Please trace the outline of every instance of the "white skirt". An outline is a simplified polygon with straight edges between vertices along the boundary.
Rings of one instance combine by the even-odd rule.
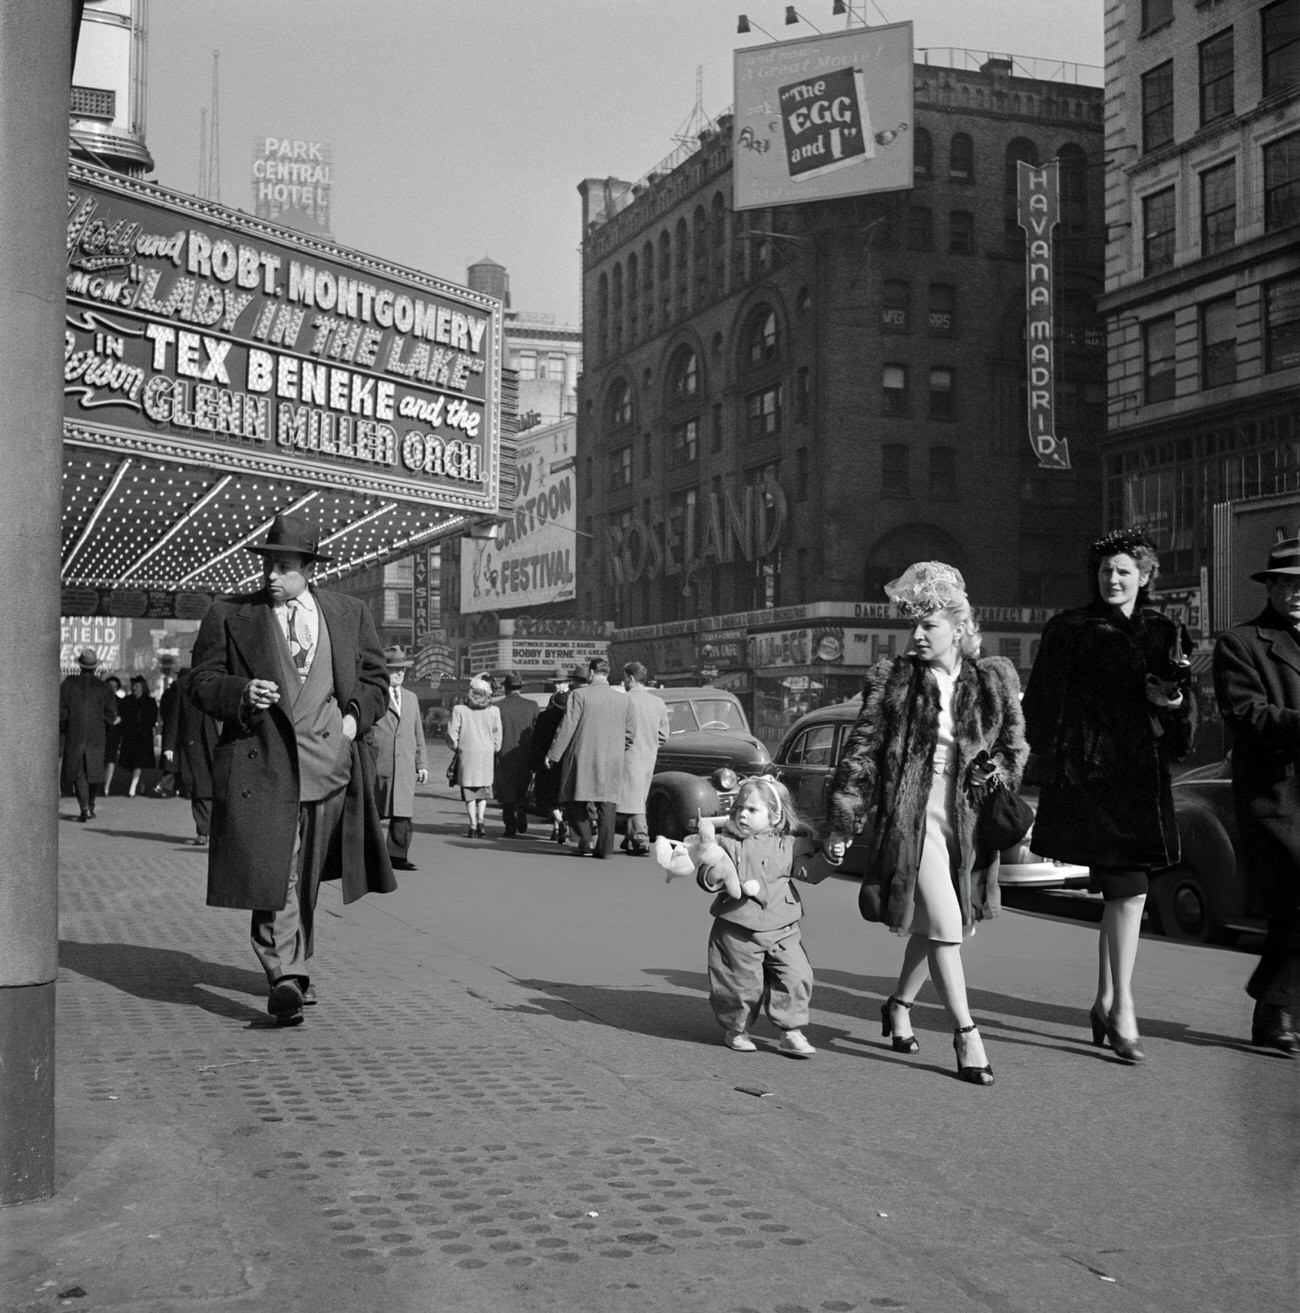
[[[947,773],[937,772],[933,774],[927,805],[925,831],[918,868],[910,933],[945,943],[962,943],[964,936],[961,911],[952,875],[957,853],[952,822],[956,791],[956,772],[953,768]]]

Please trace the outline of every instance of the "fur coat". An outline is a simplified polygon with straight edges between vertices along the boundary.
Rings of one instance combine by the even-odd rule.
[[[1147,699],[1145,677],[1168,653],[1178,632],[1174,623],[1156,610],[1140,607],[1127,619],[1099,600],[1088,606],[1054,615],[1045,628],[1024,700],[1027,735],[1039,765],[1040,798],[1033,834],[1033,849],[1045,857],[1091,866],[1162,868],[1177,863],[1180,851],[1167,762],[1186,754],[1190,745],[1190,696],[1177,711],[1158,708]]]
[[[827,828],[848,835],[868,833],[870,873],[881,876],[884,920],[892,929],[903,930],[911,923],[938,730],[940,699],[938,683],[925,664],[910,654],[877,663],[867,674],[862,708],[835,773],[828,801]],[[968,790],[970,765],[982,750],[990,753],[1008,787],[1018,788],[1027,754],[1019,698],[1019,681],[1014,666],[1005,658],[992,656],[962,663],[953,689],[954,749],[958,786],[952,823],[959,856],[952,874],[964,925],[995,916],[1000,909],[997,858],[987,868],[975,868],[977,806]]]

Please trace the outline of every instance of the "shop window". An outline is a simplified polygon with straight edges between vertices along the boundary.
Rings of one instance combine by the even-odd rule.
[[[1265,370],[1271,372],[1300,366],[1300,275],[1274,281],[1265,287]]]
[[[1234,108],[1234,32],[1229,28],[1199,45],[1200,124],[1203,126],[1232,115]]]
[[[609,453],[609,476],[608,485],[610,490],[614,491],[632,486],[633,453],[632,445],[628,444]]]
[[[974,215],[971,211],[950,211],[949,220],[949,252],[959,254],[973,254],[975,250],[975,228]]]
[[[1143,152],[1151,152],[1173,141],[1173,61],[1167,61],[1141,77],[1142,101],[1141,111]]]
[[[881,486],[881,496],[892,497],[909,497],[909,448],[903,444],[883,444],[882,449]]]
[[[1236,161],[1230,161],[1201,173],[1201,252],[1203,256],[1232,248],[1235,241],[1236,217]]]
[[[1172,315],[1152,320],[1143,327],[1144,400],[1148,404],[1170,400],[1175,396],[1174,320]]]
[[[974,151],[972,138],[964,132],[954,133],[950,146],[949,180],[964,184],[974,184]]]
[[[928,414],[930,419],[939,420],[950,420],[954,418],[954,377],[953,370],[947,367],[932,367],[929,372],[929,399]]]
[[[1271,231],[1300,223],[1300,133],[1294,133],[1266,145],[1263,150],[1265,231]]]
[[[1143,199],[1143,226],[1144,274],[1149,277],[1173,268],[1176,232],[1175,221],[1175,189],[1171,187]]]
[[[886,417],[906,417],[910,412],[908,389],[908,367],[903,363],[886,363],[882,370],[882,415]]]
[[[1263,89],[1266,96],[1285,90],[1300,82],[1300,0],[1277,0],[1261,9],[1263,56]]]
[[[931,135],[925,128],[917,128],[913,135],[913,162],[914,180],[925,181],[932,177],[932,155],[933,149]]]
[[[746,399],[746,435],[751,440],[774,436],[780,433],[782,426],[782,386],[778,384],[750,394]]]
[[[673,427],[671,435],[670,468],[677,469],[696,462],[698,454],[698,420],[692,419]]]
[[[1236,381],[1237,372],[1237,330],[1235,297],[1231,295],[1205,302],[1201,309],[1200,322],[1202,385],[1207,389]]]
[[[910,332],[910,285],[906,280],[884,280],[882,287],[881,308],[881,332],[888,334],[906,334]]]
[[[928,495],[932,498],[940,500],[955,500],[957,496],[956,467],[956,448],[949,446],[933,446],[929,450]]]
[[[929,207],[911,206],[908,212],[908,249],[914,251],[929,251],[933,249],[933,221],[932,212]]]
[[[928,334],[932,337],[951,337],[956,335],[955,312],[956,288],[948,284],[932,283],[929,287],[929,303],[927,323]]]

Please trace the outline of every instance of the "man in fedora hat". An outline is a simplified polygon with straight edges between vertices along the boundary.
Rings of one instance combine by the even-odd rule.
[[[118,719],[117,701],[110,686],[97,677],[98,655],[94,648],[84,648],[78,656],[78,670],[60,684],[59,723],[62,792],[75,794],[79,807],[78,821],[84,823],[94,817],[97,794],[105,778],[105,747],[108,730]]]
[[[387,849],[392,866],[399,870],[417,870],[408,857],[412,833],[415,787],[427,783],[426,745],[418,699],[404,684],[407,671],[413,664],[399,645],[384,648],[384,659],[389,681],[388,701],[384,712],[370,731],[376,766],[376,802],[380,818],[388,821]]]
[[[340,878],[345,904],[371,892],[388,892],[396,888],[374,799],[374,761],[357,743],[386,711],[390,684],[372,618],[361,601],[310,585],[315,561],[326,560],[314,525],[296,514],[277,515],[265,540],[249,548],[262,557],[264,586],[256,592],[216,601],[204,617],[194,648],[188,693],[195,707],[223,723],[213,762],[213,810],[209,852],[207,905],[252,910],[252,944],[270,985],[268,1012],[283,1026],[301,1021],[303,1003],[315,1001],[309,973],[318,882]]]
[[[1245,989],[1255,1001],[1251,1043],[1293,1054],[1300,1050],[1294,1016],[1300,990],[1300,536],[1275,543],[1264,569],[1250,576],[1267,587],[1267,605],[1257,617],[1219,637],[1214,651],[1213,672],[1217,699],[1230,732],[1234,806],[1241,849],[1265,909],[1268,928],[1261,959]]]

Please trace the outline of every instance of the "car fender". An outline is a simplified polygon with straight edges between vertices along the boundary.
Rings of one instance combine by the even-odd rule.
[[[1209,806],[1195,799],[1179,800],[1175,807],[1181,848],[1179,865],[1195,871],[1201,879],[1215,922],[1220,925],[1245,915],[1245,892],[1237,865],[1232,839],[1219,818]]]
[[[681,839],[698,815],[713,816],[718,815],[720,807],[718,791],[708,778],[680,771],[666,771],[654,774],[647,798],[647,813],[654,838],[656,821],[667,807],[675,821],[674,829],[680,828],[682,833],[665,832],[669,838]]]

